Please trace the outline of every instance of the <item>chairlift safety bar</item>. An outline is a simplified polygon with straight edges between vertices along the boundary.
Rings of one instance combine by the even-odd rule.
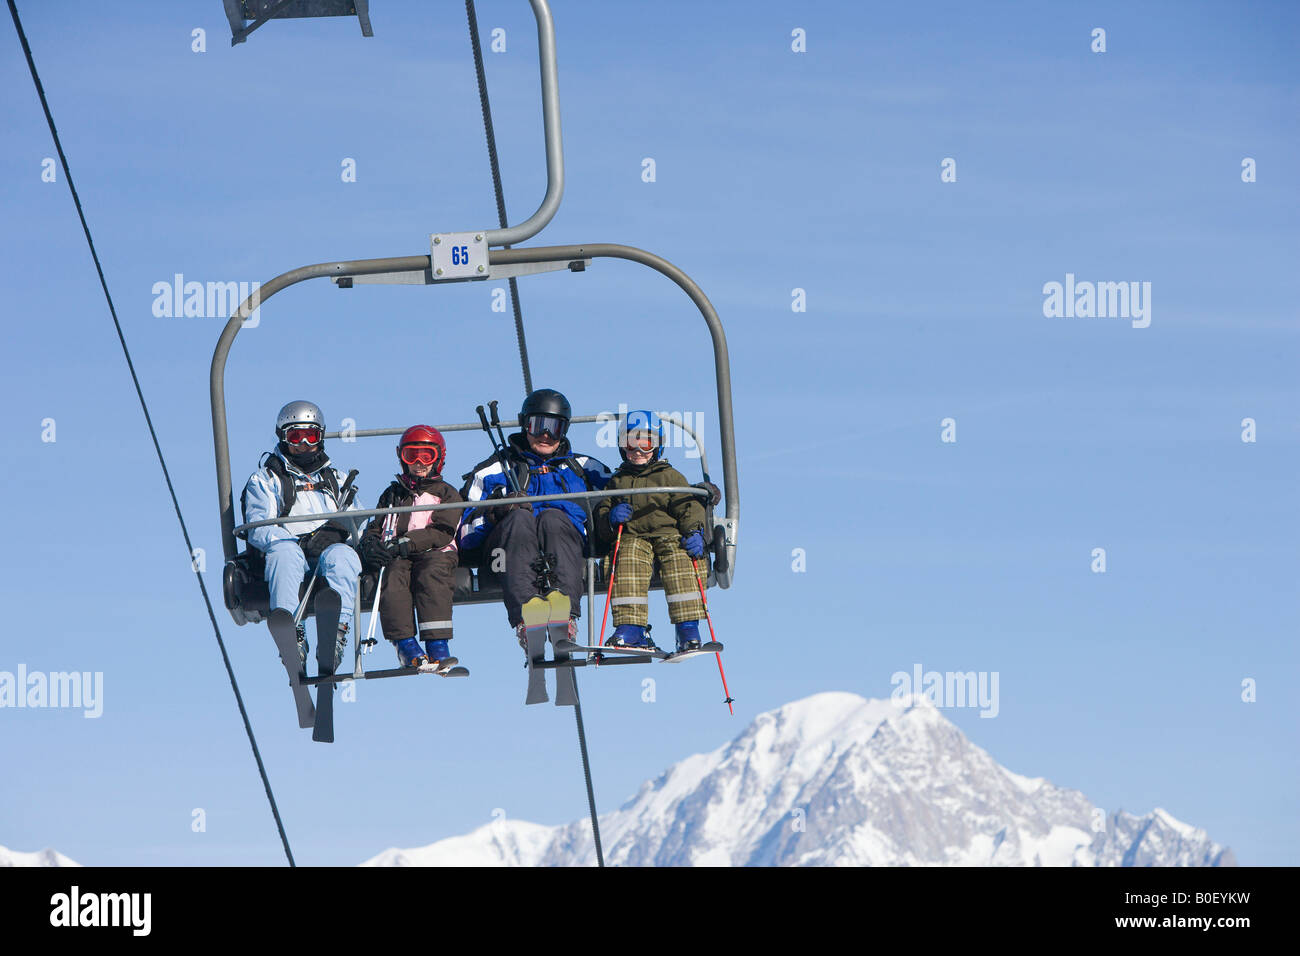
[[[456,502],[328,512],[269,518],[243,524],[236,527],[233,533],[240,534],[259,527],[341,519],[356,519],[403,513],[448,510],[464,510],[508,504],[572,500],[585,500],[609,497],[627,497],[665,493],[684,494],[707,498],[710,494],[707,490],[690,486],[657,486],[637,489],[606,489],[532,496],[522,496],[505,499],[489,499],[467,502]]]

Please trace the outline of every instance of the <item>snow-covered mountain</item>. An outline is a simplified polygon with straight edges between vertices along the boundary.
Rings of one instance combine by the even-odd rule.
[[[690,756],[643,786],[624,806],[600,819],[606,864],[635,866],[782,865],[1034,865],[1055,866],[1236,865],[1231,851],[1160,809],[1141,817],[1120,811],[1106,815],[1081,793],[1011,773],[973,744],[924,697],[882,702],[845,693],[822,693],[758,716],[736,739],[711,753]],[[439,866],[444,865],[595,865],[594,849],[588,820],[553,828],[504,818],[467,834],[416,849],[387,851],[363,865]]]
[[[9,867],[77,867],[82,865],[49,848],[35,852],[26,852],[14,851],[0,845],[0,868]]]

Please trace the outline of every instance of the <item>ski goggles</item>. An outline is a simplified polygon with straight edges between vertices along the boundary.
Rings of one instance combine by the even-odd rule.
[[[658,439],[653,433],[644,431],[636,431],[626,434],[623,447],[629,450],[638,450],[644,452],[653,451],[658,445]]]
[[[418,464],[425,465],[433,465],[438,459],[437,449],[431,446],[406,445],[401,448],[399,454],[401,461],[408,465]]]
[[[540,438],[548,434],[553,438],[558,440],[565,435],[568,425],[568,420],[562,417],[547,415],[530,415],[525,419],[524,424],[525,431],[530,435]]]
[[[322,435],[321,429],[315,426],[291,426],[286,430],[285,437],[286,442],[291,445],[305,444],[316,445],[321,441]]]

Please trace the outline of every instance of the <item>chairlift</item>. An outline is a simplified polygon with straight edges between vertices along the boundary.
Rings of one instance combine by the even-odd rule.
[[[249,34],[272,19],[320,18],[324,17],[357,16],[364,37],[372,37],[373,33],[369,17],[369,0],[223,0],[225,12],[232,31],[232,46],[245,42]]]
[[[656,494],[668,491],[705,498],[708,534],[705,559],[708,587],[729,588],[734,578],[739,511],[729,360],[725,335],[717,313],[698,285],[684,271],[653,253],[630,246],[602,243],[518,248],[517,244],[537,235],[553,217],[564,189],[554,28],[547,0],[529,0],[537,21],[547,179],[547,188],[539,207],[528,220],[515,226],[431,234],[427,254],[315,263],[285,272],[262,285],[230,316],[214,350],[210,372],[210,394],[222,543],[225,560],[223,587],[225,605],[238,625],[263,621],[270,612],[266,581],[249,569],[253,556],[239,547],[240,536],[255,527],[301,521],[301,516],[272,518],[236,526],[229,450],[224,378],[229,351],[245,320],[270,297],[290,286],[314,278],[328,278],[343,290],[366,284],[440,285],[445,283],[495,281],[553,271],[585,272],[597,259],[623,259],[645,265],[675,282],[698,308],[710,335],[713,351],[721,461],[722,515],[716,513],[708,492],[698,486],[612,491],[600,490],[519,498],[520,503],[568,499],[591,502],[602,497]],[[502,584],[491,571],[463,565],[457,569],[453,606],[501,602]],[[268,16],[342,15],[342,11],[318,14],[287,11],[314,6],[353,7],[361,17],[366,3],[278,4],[261,0],[226,1],[227,9],[240,5],[243,15],[253,8]],[[357,519],[404,512],[474,508],[481,501],[346,511],[314,515],[313,519]],[[365,673],[361,660],[361,641],[354,642],[354,669],[329,677],[308,678],[308,684],[409,675],[419,672],[409,667]],[[600,664],[648,662],[649,658],[591,654],[568,662],[547,661],[548,668]],[[589,612],[604,578],[600,560],[593,556],[586,561],[585,578]],[[665,415],[664,420],[684,431],[698,447],[703,481],[712,482],[703,446],[684,420]],[[376,575],[363,572],[359,586],[356,615],[374,599]],[[399,436],[406,426],[348,431],[349,439]],[[444,433],[480,429],[481,424],[452,423],[435,426]],[[609,422],[607,414],[571,418],[572,425]],[[315,595],[323,581],[309,594],[305,583],[306,616],[313,616]],[[596,644],[594,613],[588,613],[588,646]],[[663,590],[657,572],[651,589]],[[340,432],[327,432],[325,438],[342,437]],[[501,423],[514,428],[518,421]]]

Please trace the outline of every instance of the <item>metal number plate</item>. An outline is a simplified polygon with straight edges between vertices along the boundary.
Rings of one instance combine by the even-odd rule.
[[[466,233],[432,234],[431,239],[432,271],[434,281],[451,279],[484,278],[489,276],[488,259],[488,246],[483,232]]]

